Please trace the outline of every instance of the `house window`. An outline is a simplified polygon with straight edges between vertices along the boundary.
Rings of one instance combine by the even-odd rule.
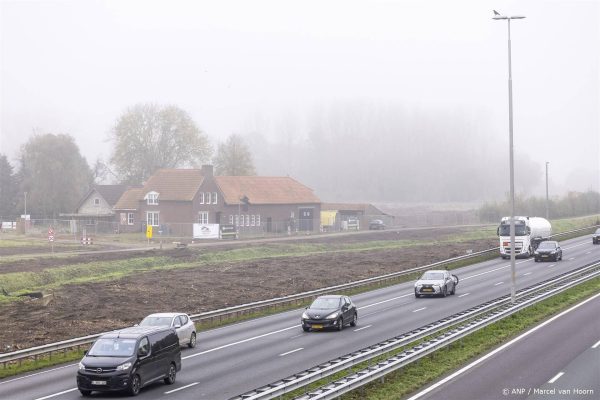
[[[200,192],[199,195],[199,204],[203,204],[205,203],[204,196],[204,192]]]
[[[133,225],[134,223],[134,213],[128,213],[127,221],[128,225]]]
[[[235,215],[235,225],[238,226],[239,226],[239,215]]]
[[[158,205],[159,203],[159,199],[158,201],[159,194],[156,192],[149,192],[146,196],[147,204],[150,205]]]
[[[230,215],[229,218],[229,224],[233,224],[234,220],[234,219],[233,215]]]
[[[212,202],[213,204],[217,204],[217,192],[213,192],[212,197],[213,202]]]
[[[98,198],[94,198],[94,205],[98,206],[99,204],[100,206],[100,199]]]
[[[256,215],[256,226],[260,226],[260,215]]]
[[[200,211],[198,214],[198,223],[203,224],[208,224],[208,215],[209,215],[208,211]]]
[[[247,214],[245,219],[246,223],[246,226],[250,226],[250,216],[248,215]]]
[[[210,192],[206,192],[206,198],[205,196],[206,204],[211,204],[211,194]]]
[[[256,218],[256,216],[255,215],[251,215],[251,226],[255,226]]]
[[[159,212],[147,212],[147,225],[154,226],[159,226]]]

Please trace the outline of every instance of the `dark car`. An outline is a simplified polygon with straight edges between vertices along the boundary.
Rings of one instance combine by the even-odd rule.
[[[562,259],[562,250],[560,247],[558,242],[554,241],[544,241],[539,244],[537,248],[534,252],[534,256],[535,262],[547,260],[557,261]]]
[[[161,379],[167,384],[173,384],[176,378],[176,374],[181,368],[181,351],[178,337],[174,329],[162,327],[142,327],[138,326],[104,334],[96,340],[80,362],[77,377],[77,386],[82,395],[87,396],[94,391],[108,392],[113,391],[127,391],[131,395],[136,396],[142,387],[148,384]]]
[[[592,237],[592,240],[593,244],[600,244],[600,228],[598,228],[595,232]]]
[[[372,230],[383,230],[385,229],[385,225],[383,221],[379,219],[374,219],[376,220],[371,220],[369,223],[369,229]]]
[[[302,329],[306,332],[312,329],[317,330],[332,328],[338,330],[342,330],[345,325],[356,326],[358,318],[357,308],[348,296],[334,295],[321,296],[314,300],[310,307],[306,308],[301,318]]]

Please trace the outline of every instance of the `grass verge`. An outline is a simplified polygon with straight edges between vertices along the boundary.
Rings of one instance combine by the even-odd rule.
[[[361,400],[365,399],[382,400],[400,399],[439,379],[444,376],[472,361],[477,357],[508,341],[552,316],[593,295],[600,292],[600,278],[595,278],[508,317],[498,322],[484,328],[450,345],[448,349],[428,355],[409,365],[385,376],[384,382],[378,381],[370,383],[359,389],[341,396],[341,400]],[[291,399],[347,375],[347,373],[340,373],[312,384],[307,388],[289,393],[282,399]],[[367,362],[353,367],[351,373],[367,367]],[[370,364],[375,364],[379,360],[372,360]],[[390,353],[385,358],[391,357]],[[396,353],[405,349],[400,349]]]

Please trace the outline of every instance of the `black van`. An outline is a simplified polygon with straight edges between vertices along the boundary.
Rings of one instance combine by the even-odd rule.
[[[181,351],[178,338],[174,329],[162,327],[144,327],[138,326],[104,334],[98,338],[80,362],[77,377],[77,386],[83,396],[90,395],[92,391],[127,391],[133,396],[137,395],[142,387],[152,382],[163,379],[166,384],[173,384],[176,378],[176,374],[181,368]]]

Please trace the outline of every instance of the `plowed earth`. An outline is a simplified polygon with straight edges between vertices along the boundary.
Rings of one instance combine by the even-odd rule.
[[[26,299],[0,305],[0,352],[4,352],[101,332],[134,324],[150,313],[164,311],[181,311],[191,314],[301,292],[411,268],[465,254],[468,249],[476,251],[498,246],[495,239],[448,243],[435,242],[464,231],[466,228],[436,230],[387,231],[304,240],[300,243],[328,243],[334,246],[365,241],[418,240],[423,245],[394,249],[358,251],[342,251],[298,257],[267,258],[253,261],[191,265],[191,268],[148,272],[108,282],[66,285],[54,291],[54,299],[44,307],[40,300]],[[192,259],[196,251],[204,253],[248,246],[272,246],[277,244],[247,244],[235,242],[224,246],[130,253],[102,253],[61,258],[37,258],[0,265],[0,281],[4,273],[19,271],[37,271],[75,263],[124,259],[132,256],[159,255],[172,257],[175,264]]]

